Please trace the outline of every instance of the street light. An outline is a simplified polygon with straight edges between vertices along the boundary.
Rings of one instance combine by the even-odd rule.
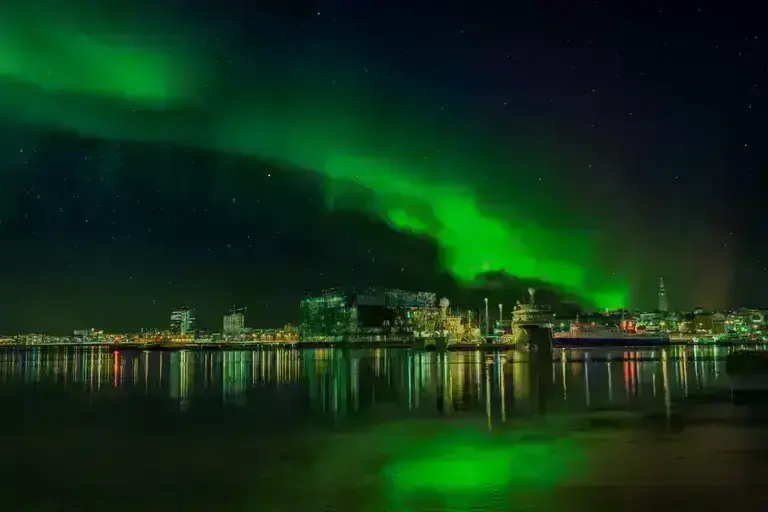
[[[489,300],[488,298],[484,298],[485,308],[485,325],[486,323],[485,335],[488,336],[489,334]]]

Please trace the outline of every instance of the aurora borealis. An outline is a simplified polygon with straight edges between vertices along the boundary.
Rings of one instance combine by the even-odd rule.
[[[343,113],[341,119],[335,107],[315,114],[311,105],[299,103],[292,113],[269,108],[269,93],[240,98],[247,116],[232,115],[215,100],[204,106],[205,96],[181,85],[202,81],[200,70],[184,73],[183,45],[164,44],[162,54],[135,43],[101,40],[93,27],[65,24],[47,19],[33,31],[26,23],[10,24],[14,30],[5,31],[0,52],[3,56],[2,76],[13,84],[34,89],[28,93],[82,96],[81,112],[63,112],[52,104],[49,110],[36,101],[34,122],[73,129],[85,135],[123,139],[142,139],[154,130],[149,124],[159,122],[169,128],[156,136],[148,135],[149,141],[201,145],[210,149],[237,152],[319,172],[335,181],[350,181],[373,193],[374,198],[364,209],[380,217],[395,229],[431,238],[440,246],[445,269],[461,282],[471,283],[487,272],[503,272],[516,277],[543,281],[582,297],[602,309],[626,306],[626,291],[619,282],[607,289],[598,262],[583,257],[579,246],[563,251],[557,246],[558,233],[541,228],[532,219],[517,215],[494,216],[486,214],[465,174],[446,182],[435,182],[447,160],[419,161],[417,147],[438,145],[440,134],[403,132],[411,119],[398,119],[396,148],[383,146],[382,121],[365,117],[358,111]],[[151,108],[187,98],[205,110],[201,114],[212,123],[213,138],[177,125],[169,111],[166,120],[139,120],[133,127],[118,125],[88,100],[102,98],[121,101],[113,106],[117,114],[130,116],[136,108]],[[29,120],[29,100],[22,94],[19,116]],[[473,159],[458,152],[453,160],[468,168]],[[213,89],[219,88],[216,75],[205,78]],[[193,63],[208,61],[208,54],[190,57]],[[94,124],[82,119],[103,118]]]
[[[145,108],[150,107],[164,108],[171,102],[182,100],[193,100],[200,94],[201,84],[195,82],[202,68],[193,55],[187,55],[183,39],[170,40],[167,34],[149,32],[146,27],[153,22],[145,16],[132,21],[126,20],[118,4],[106,10],[96,2],[83,1],[74,9],[63,9],[65,3],[54,0],[43,0],[30,3],[6,2],[3,8],[2,31],[0,35],[0,75],[9,81],[27,84],[44,93],[61,93],[130,101]],[[144,25],[144,30],[137,31],[139,25]]]
[[[682,261],[685,252],[671,245],[691,213],[670,216],[668,206],[660,207],[669,221],[639,212],[659,178],[638,179],[639,171],[618,170],[630,164],[642,167],[669,123],[629,111],[641,128],[621,126],[611,111],[575,127],[575,109],[599,111],[598,106],[570,106],[559,119],[554,107],[570,94],[556,89],[582,88],[583,78],[562,84],[542,70],[535,75],[534,53],[525,54],[519,41],[476,57],[486,41],[454,27],[449,13],[434,45],[405,21],[401,45],[386,49],[393,40],[384,20],[392,20],[378,4],[343,15],[319,9],[294,13],[267,9],[237,14],[234,7],[189,6],[172,2],[160,10],[141,3],[114,2],[110,7],[84,1],[62,13],[55,0],[39,0],[30,4],[11,1],[0,24],[0,106],[4,122],[39,130],[75,131],[81,138],[102,140],[105,144],[142,143],[241,156],[274,165],[298,184],[308,171],[322,177],[327,210],[359,212],[400,232],[435,245],[439,269],[464,288],[484,288],[488,275],[504,275],[530,283],[540,282],[564,296],[578,298],[586,307],[611,308],[631,306],[639,287],[658,280],[648,278],[647,270],[659,267],[639,241],[663,222],[666,227],[652,244],[670,249],[670,258]],[[679,161],[690,153],[685,144],[664,156]],[[584,58],[581,51],[568,50],[574,62]],[[365,29],[354,21],[378,18]],[[587,132],[590,125],[602,127],[601,135]],[[424,60],[439,46],[440,58]],[[669,195],[659,187],[660,203]],[[216,166],[202,171],[216,176]],[[686,231],[682,238],[701,236]]]

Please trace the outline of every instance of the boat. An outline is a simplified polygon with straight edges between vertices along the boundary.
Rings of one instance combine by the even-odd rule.
[[[592,323],[587,324],[575,322],[571,324],[570,331],[556,333],[554,337],[554,344],[560,346],[593,346],[597,345],[620,346],[648,346],[665,345],[670,343],[670,336],[665,333],[629,333],[615,326]]]
[[[511,345],[521,348],[551,348],[553,321],[554,315],[550,306],[537,304],[535,300],[535,288],[528,288],[529,302],[525,303],[517,302],[512,312],[511,334],[503,335],[501,339],[502,343]]]

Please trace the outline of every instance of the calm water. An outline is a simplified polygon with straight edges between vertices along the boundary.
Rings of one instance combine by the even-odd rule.
[[[729,349],[678,347],[664,350],[634,352],[626,350],[557,352],[554,363],[531,362],[526,354],[418,353],[402,350],[121,351],[63,348],[0,352],[0,395],[4,408],[2,426],[5,441],[2,486],[3,510],[128,510],[307,511],[548,510],[557,506],[585,511],[600,506],[642,509],[655,504],[722,508],[721,499],[751,499],[734,491],[760,484],[768,469],[768,430],[761,404],[740,408],[730,403],[724,358]]]

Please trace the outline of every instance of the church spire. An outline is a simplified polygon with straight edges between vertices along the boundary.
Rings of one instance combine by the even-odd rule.
[[[658,296],[658,310],[663,312],[667,312],[669,308],[668,300],[665,287],[663,276],[660,280]]]

